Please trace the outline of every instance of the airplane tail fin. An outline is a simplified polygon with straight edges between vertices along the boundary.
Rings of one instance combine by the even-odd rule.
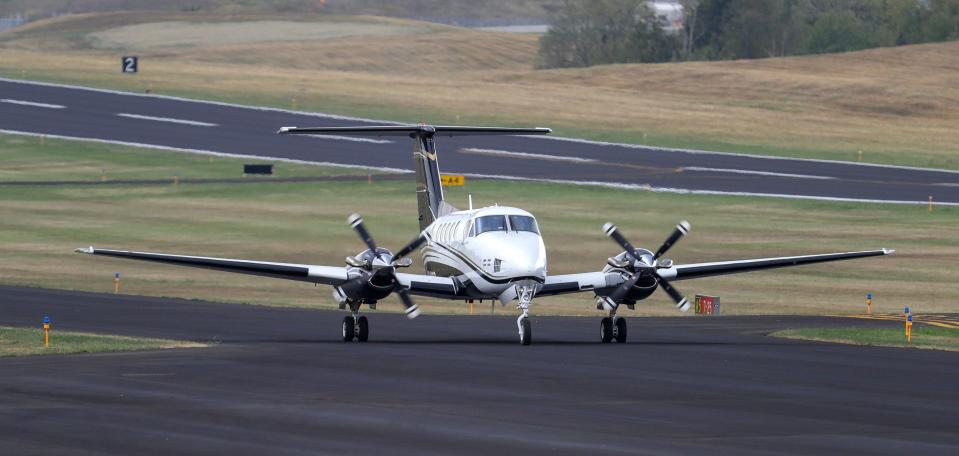
[[[536,135],[547,134],[552,131],[547,128],[511,128],[455,126],[409,125],[388,125],[383,126],[332,127],[299,128],[295,127],[282,127],[277,133],[282,134],[317,134],[355,136],[409,136],[413,142],[413,159],[416,176],[416,187],[419,222],[421,231],[426,229],[436,219],[457,209],[444,200],[440,174],[434,140],[434,136],[516,135]]]

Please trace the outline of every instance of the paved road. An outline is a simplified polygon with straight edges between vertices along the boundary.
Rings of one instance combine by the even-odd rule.
[[[923,454],[959,454],[959,364],[955,353],[846,346],[778,340],[763,336],[772,329],[799,325],[886,325],[890,322],[802,317],[633,318],[630,344],[599,345],[597,318],[534,318],[534,346],[517,345],[513,317],[422,317],[411,322],[392,314],[372,315],[372,341],[366,344],[337,342],[341,313],[10,287],[0,287],[0,325],[33,325],[49,312],[57,328],[220,342],[212,348],[154,352],[0,359],[0,446],[5,454],[493,454]]]
[[[652,187],[664,191],[696,191],[871,200],[925,202],[930,195],[938,202],[959,204],[959,173],[808,160],[784,159],[728,154],[664,150],[646,147],[593,143],[535,137],[476,137],[440,139],[441,168],[446,172]],[[356,124],[357,120],[268,109],[260,109],[137,94],[128,94],[0,79],[0,130],[116,141],[233,154],[266,156],[309,161],[401,169],[411,169],[410,147],[405,140],[366,141],[280,136],[273,134],[281,126],[338,126]]]

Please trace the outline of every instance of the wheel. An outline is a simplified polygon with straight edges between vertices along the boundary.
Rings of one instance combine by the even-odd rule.
[[[364,316],[360,316],[357,321],[358,328],[357,339],[360,342],[367,342],[369,335],[369,327],[367,318]]]
[[[613,329],[612,320],[608,317],[604,317],[601,322],[601,343],[610,343],[613,338]]]
[[[351,342],[355,336],[354,321],[353,316],[348,316],[344,318],[342,328],[343,342]]]
[[[615,339],[617,343],[625,343],[627,340],[627,326],[625,318],[617,318],[615,322],[616,332]]]
[[[522,332],[520,336],[520,341],[522,345],[530,345],[532,340],[531,327],[531,323],[528,318],[523,318],[521,324],[522,328]]]

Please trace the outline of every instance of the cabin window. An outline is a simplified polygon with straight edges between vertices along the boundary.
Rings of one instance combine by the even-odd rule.
[[[502,215],[491,215],[476,218],[474,224],[475,231],[476,235],[491,231],[507,231],[507,226],[506,217]]]
[[[538,228],[535,220],[533,217],[520,215],[510,215],[509,218],[510,225],[513,231],[524,231],[539,234]]]

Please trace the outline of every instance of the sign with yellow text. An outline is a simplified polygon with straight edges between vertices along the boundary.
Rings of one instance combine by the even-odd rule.
[[[465,176],[461,175],[450,175],[443,174],[441,177],[441,182],[443,186],[465,186]]]

